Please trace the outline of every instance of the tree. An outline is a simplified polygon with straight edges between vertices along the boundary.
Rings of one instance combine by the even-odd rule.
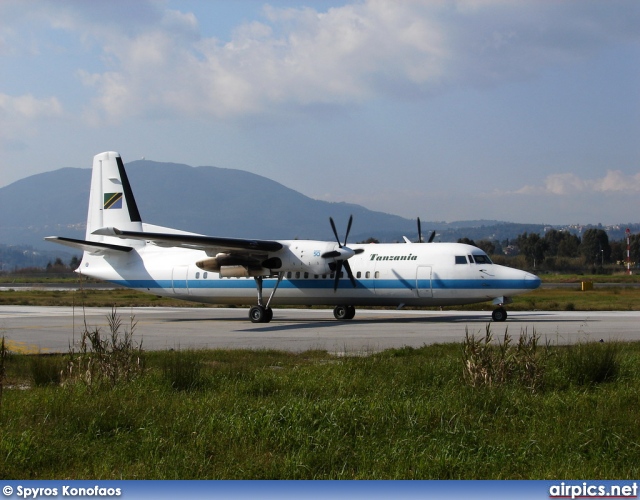
[[[547,247],[547,242],[536,233],[529,234],[526,232],[516,238],[516,242],[521,254],[525,256],[527,263],[534,266],[541,264],[544,260]]]
[[[593,265],[601,265],[605,262],[609,262],[611,255],[611,249],[607,234],[603,229],[588,229],[583,234],[580,248],[580,252],[587,264],[593,263]]]
[[[493,241],[487,240],[481,240],[477,243],[477,247],[484,251],[487,255],[492,255],[496,253],[496,246]]]
[[[577,257],[579,253],[580,238],[566,231],[558,230],[554,229],[546,232],[544,237],[547,247],[545,253],[545,257]]]
[[[467,244],[473,246],[477,246],[475,242],[472,240],[466,237],[458,239],[457,243]]]
[[[69,265],[70,269],[74,270],[77,269],[80,264],[80,260],[79,257],[74,255],[71,259]]]

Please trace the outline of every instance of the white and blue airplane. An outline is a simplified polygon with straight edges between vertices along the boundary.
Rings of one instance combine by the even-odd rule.
[[[214,237],[143,223],[120,155],[115,152],[104,152],[94,157],[85,240],[52,236],[44,239],[84,251],[78,273],[153,294],[204,303],[246,305],[253,304],[248,313],[253,323],[268,323],[273,317],[272,305],[333,305],[336,320],[351,320],[355,314],[355,306],[448,306],[492,301],[497,307],[492,314],[493,321],[506,321],[507,313],[503,306],[511,302],[511,297],[539,288],[540,278],[528,272],[494,264],[485,252],[474,246],[456,243],[412,243],[406,237],[404,243],[382,244],[346,244],[353,219],[349,219],[345,239],[340,241],[333,219],[329,219],[337,241],[289,240],[266,240]]]

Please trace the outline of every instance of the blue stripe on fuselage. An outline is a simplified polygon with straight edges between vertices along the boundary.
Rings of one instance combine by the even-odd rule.
[[[420,289],[462,289],[467,290],[504,289],[536,289],[539,285],[538,281],[518,279],[513,280],[503,279],[441,279],[435,278],[431,280],[414,280],[382,279],[356,280],[357,288],[376,290],[399,290],[404,289],[413,290],[416,286],[406,286],[416,283]],[[177,280],[113,280],[112,283],[131,288],[168,289],[176,288],[203,289],[240,289],[255,288],[255,283],[253,279],[237,278],[209,280],[205,279]],[[291,280],[283,280],[279,288],[292,289],[333,289],[334,279],[295,279]],[[271,288],[275,285],[276,279],[265,279],[263,286],[267,288]],[[342,279],[339,287],[352,287],[348,279]]]

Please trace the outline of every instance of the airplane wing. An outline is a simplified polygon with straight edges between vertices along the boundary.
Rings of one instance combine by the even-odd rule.
[[[70,238],[53,236],[44,237],[45,240],[85,251],[96,254],[103,253],[110,251],[127,252],[131,251],[132,247],[127,246],[110,244]]]
[[[251,254],[255,252],[273,252],[282,249],[283,245],[278,241],[215,237],[200,235],[163,233],[151,232],[124,231],[111,227],[97,229],[92,234],[117,237],[123,239],[129,239],[149,241],[159,246],[166,247],[177,247],[202,250],[210,254],[216,252],[224,252],[235,251],[241,253]]]

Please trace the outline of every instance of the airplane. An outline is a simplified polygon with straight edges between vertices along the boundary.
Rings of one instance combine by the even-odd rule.
[[[358,306],[451,306],[491,301],[497,307],[492,314],[493,321],[505,321],[508,315],[504,306],[512,301],[512,297],[539,288],[540,278],[528,272],[494,264],[484,251],[468,244],[432,242],[435,233],[425,242],[412,243],[406,236],[403,243],[379,244],[347,244],[353,218],[349,219],[344,239],[339,238],[335,223],[330,216],[330,223],[336,241],[295,240],[268,240],[216,237],[143,223],[120,153],[110,151],[95,155],[93,163],[85,240],[56,236],[45,237],[49,241],[84,251],[77,273],[156,295],[212,304],[250,305],[249,318],[253,323],[269,323],[273,317],[272,305],[334,305],[333,313],[336,320],[352,320]]]

